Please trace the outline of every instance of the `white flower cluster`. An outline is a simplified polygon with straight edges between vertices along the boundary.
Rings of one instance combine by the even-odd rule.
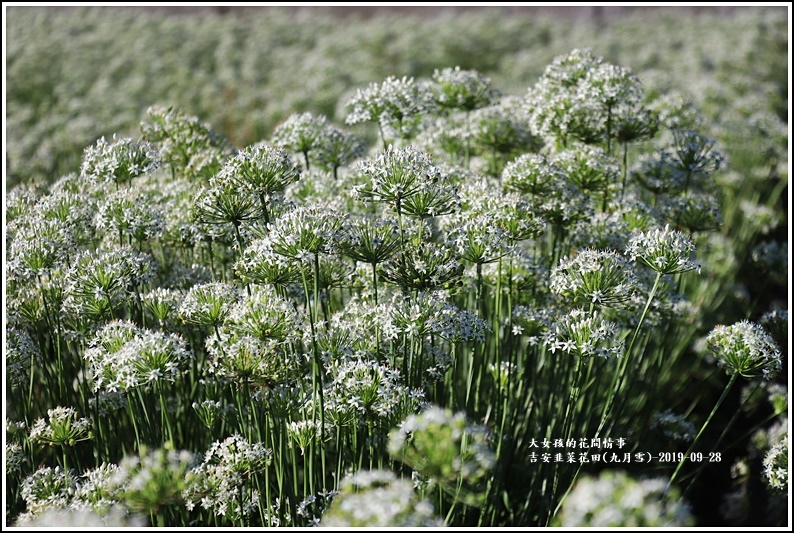
[[[558,351],[583,357],[599,356],[604,358],[617,357],[622,357],[625,348],[620,338],[620,333],[615,323],[605,321],[599,317],[598,312],[590,313],[582,309],[574,309],[568,313],[558,318],[551,327],[542,334],[542,342],[551,353]]]
[[[48,420],[41,418],[37,419],[30,428],[29,438],[31,442],[55,446],[73,446],[78,442],[91,438],[92,421],[87,418],[79,418],[77,410],[71,407],[58,407],[47,410]]]
[[[439,107],[468,111],[488,105],[499,96],[499,92],[491,87],[491,79],[474,70],[464,70],[457,66],[453,68],[445,68],[441,70],[436,69],[433,74],[432,79],[434,83],[430,86],[435,101]]]
[[[271,249],[276,253],[286,257],[296,259],[303,263],[310,264],[314,254],[326,254],[335,251],[343,225],[345,216],[331,207],[319,204],[310,206],[299,206],[280,216],[276,221],[269,225]]]
[[[140,128],[144,139],[158,146],[161,159],[171,167],[172,176],[180,175],[189,179],[202,178],[206,180],[218,173],[223,161],[235,152],[234,148],[223,138],[211,129],[209,124],[202,122],[199,118],[170,107],[152,106],[147,111],[148,120],[141,123]]]
[[[410,389],[404,385],[398,371],[373,361],[353,359],[341,363],[329,370],[333,378],[324,391],[325,399],[325,409],[332,420],[356,421],[361,427],[368,422],[375,422],[387,427],[391,427],[408,414],[415,412],[424,406],[425,402],[423,391]]]
[[[193,285],[185,296],[179,308],[178,315],[187,323],[209,326],[216,326],[222,323],[239,297],[239,293],[235,287],[223,282],[211,282]]]
[[[124,189],[109,194],[105,199],[99,202],[97,212],[94,218],[94,224],[96,228],[105,231],[109,237],[118,238],[119,235],[123,234],[138,241],[145,241],[159,237],[165,229],[165,222],[162,211],[154,202],[151,195],[139,189]]]
[[[546,69],[538,82],[529,91],[525,104],[531,116],[530,123],[533,133],[544,138],[549,145],[563,147],[573,140],[591,144],[595,144],[616,139],[622,143],[649,137],[656,132],[657,125],[654,114],[643,106],[644,95],[638,77],[629,69],[609,64],[602,58],[593,55],[591,49],[575,49],[566,55],[557,57]]]
[[[356,124],[364,122],[377,122],[382,133],[390,138],[396,137],[403,138],[412,136],[419,117],[430,112],[435,106],[431,92],[426,84],[415,81],[413,77],[407,77],[397,78],[389,75],[381,84],[372,83],[365,89],[358,89],[356,93],[347,104],[349,112],[345,120],[346,124]]]
[[[183,494],[188,510],[192,510],[197,503],[204,509],[209,509],[232,520],[251,514],[256,508],[260,497],[259,492],[251,487],[250,477],[263,471],[272,462],[272,451],[260,442],[250,443],[238,433],[221,441],[215,441],[204,455],[202,463],[189,471],[192,478]]]
[[[407,244],[401,253],[384,262],[383,273],[384,278],[397,284],[404,292],[434,290],[442,289],[456,281],[462,275],[464,267],[458,260],[455,251],[447,245],[439,244],[432,242],[413,243]]]
[[[298,180],[301,175],[300,168],[296,166],[283,148],[277,148],[261,144],[250,146],[241,150],[232,157],[225,161],[218,174],[219,180],[223,182],[239,183],[240,187],[239,194],[250,193],[257,198],[270,199],[271,195],[284,190],[288,185]]]
[[[81,176],[90,179],[107,182],[125,183],[138,176],[152,172],[160,166],[161,162],[158,150],[150,143],[146,141],[135,141],[130,138],[121,138],[117,140],[114,135],[113,141],[109,143],[102,137],[92,146],[85,149],[81,166]]]
[[[385,150],[372,159],[363,161],[356,166],[356,171],[368,180],[362,185],[355,186],[354,193],[357,197],[365,201],[385,202],[399,214],[404,213],[418,217],[438,216],[451,213],[458,209],[459,199],[456,191],[441,168],[433,164],[429,155],[413,147],[397,149],[390,146]]]
[[[479,484],[485,479],[495,463],[495,455],[489,446],[485,427],[468,422],[464,413],[457,413],[431,405],[420,414],[408,416],[389,436],[388,450],[393,457],[409,466],[421,474],[429,477],[446,490],[451,489],[457,496],[462,485],[466,486],[465,492],[473,501],[478,498],[481,488]]]
[[[498,225],[502,221],[497,219],[495,214],[486,213],[473,216],[467,214],[453,215],[452,220],[448,221],[448,238],[460,258],[478,265],[495,262],[510,252],[510,235]]]
[[[399,479],[391,472],[380,470],[361,471],[345,478],[340,485],[340,491],[320,521],[320,527],[348,528],[363,527],[371,528],[382,527],[417,528],[422,527],[440,527],[444,522],[436,516],[432,505],[428,502],[420,499],[413,489],[413,485],[411,481]]]
[[[780,370],[782,366],[782,358],[780,350],[774,339],[759,325],[750,321],[742,320],[730,326],[718,325],[713,328],[706,339],[709,350],[715,355],[718,365],[725,369],[728,374],[737,374],[746,378],[760,377],[766,380],[773,378]]]
[[[774,444],[763,458],[763,475],[768,485],[772,488],[779,491],[787,491],[789,487],[788,433],[779,441]]]
[[[627,301],[637,289],[637,280],[630,263],[616,252],[605,250],[583,249],[572,259],[565,258],[551,271],[550,288],[555,293],[579,303],[588,303],[611,307],[617,306]]]
[[[486,334],[492,330],[485,320],[468,311],[460,309],[447,301],[444,291],[433,291],[431,292],[420,292],[414,297],[407,297],[396,295],[388,306],[386,319],[389,322],[383,325],[386,338],[394,338],[398,335],[403,335],[411,339],[420,339],[432,334],[438,335],[443,338],[455,342],[464,342],[469,341],[484,342]]]
[[[243,281],[248,283],[267,284],[277,287],[282,287],[298,279],[300,274],[297,265],[289,258],[273,250],[272,240],[268,237],[255,239],[247,245],[241,257],[235,265],[235,270]]]
[[[664,230],[657,228],[646,231],[633,233],[625,252],[631,261],[638,261],[660,274],[671,274],[696,270],[699,274],[701,267],[690,258],[695,249],[694,244],[684,235],[665,226]]]
[[[555,520],[555,525],[565,527],[686,527],[694,524],[688,505],[679,499],[675,490],[665,496],[666,480],[660,478],[635,480],[623,471],[604,471],[596,478],[587,476],[579,479],[573,489],[564,501],[559,513]]]
[[[98,332],[90,344],[90,348],[84,352],[83,357],[88,365],[94,391],[123,391],[163,380],[173,381],[186,370],[192,354],[188,351],[186,341],[178,334],[167,334],[138,328],[134,323],[122,321],[114,321],[109,323]]]

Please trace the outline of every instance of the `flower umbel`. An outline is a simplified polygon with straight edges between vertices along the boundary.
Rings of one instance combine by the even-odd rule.
[[[717,359],[718,364],[730,374],[737,374],[748,379],[758,377],[768,380],[774,377],[782,367],[780,350],[777,344],[768,333],[755,323],[744,320],[729,326],[719,325],[715,327],[707,337],[707,345]]]

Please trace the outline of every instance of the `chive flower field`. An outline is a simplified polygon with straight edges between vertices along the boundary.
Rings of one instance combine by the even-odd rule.
[[[789,240],[788,17],[781,7],[683,19],[672,11],[607,21],[607,28],[489,10],[434,17],[343,19],[319,10],[295,14],[269,7],[245,16],[205,14],[176,17],[116,8],[58,10],[6,6],[6,170],[4,206],[5,525],[40,527],[607,527],[790,526],[788,464]]]

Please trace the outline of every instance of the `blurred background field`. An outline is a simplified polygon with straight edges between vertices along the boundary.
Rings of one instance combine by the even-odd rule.
[[[437,69],[458,66],[483,72],[503,93],[523,96],[553,58],[576,47],[590,47],[596,55],[638,72],[651,93],[679,93],[701,107],[718,134],[748,136],[725,122],[736,117],[770,113],[782,120],[787,114],[787,11],[785,7],[653,8],[632,10],[619,7],[569,8],[417,8],[310,8],[248,7],[88,8],[8,7],[6,12],[7,186],[26,181],[50,182],[77,168],[83,150],[102,136],[138,134],[138,126],[150,104],[170,105],[202,118],[239,148],[266,138],[289,114],[308,111],[341,123],[345,117],[341,107],[354,90],[391,75],[427,78]]]

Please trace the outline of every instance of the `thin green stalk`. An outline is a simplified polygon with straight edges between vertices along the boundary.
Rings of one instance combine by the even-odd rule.
[[[729,431],[733,426],[746,405],[750,402],[756,392],[760,387],[763,382],[759,381],[756,386],[750,394],[747,394],[744,400],[741,404],[738,409],[735,410],[731,418],[712,447],[709,453],[714,453],[718,448]],[[686,489],[682,494],[682,498],[685,498],[692,488],[702,472],[705,464],[701,464],[694,476],[690,481]]]
[[[666,487],[665,492],[667,494],[678,475],[683,465],[697,445],[700,438],[716,412],[727,396],[738,377],[738,373],[733,373],[723,392],[703,425],[690,446],[677,466]]]
[[[633,334],[630,344],[624,355],[620,365],[615,375],[611,386],[612,392],[606,404],[597,430],[595,436],[598,437],[601,433],[619,392],[622,386],[626,371],[633,347],[648,311],[657,291],[662,276],[662,272],[658,272],[642,314]]]

